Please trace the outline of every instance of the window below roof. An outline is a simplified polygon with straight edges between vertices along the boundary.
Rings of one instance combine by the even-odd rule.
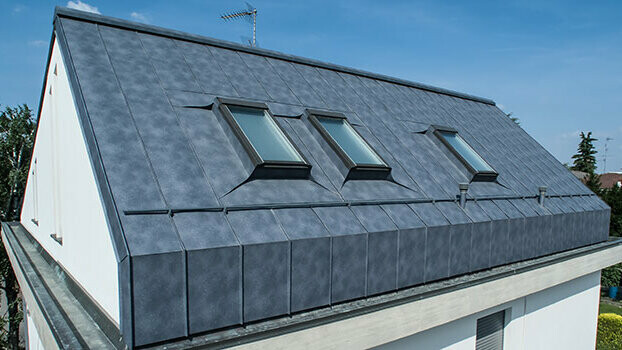
[[[348,177],[350,179],[386,179],[389,175],[391,169],[386,163],[352,126],[344,116],[337,114],[326,115],[316,111],[309,111],[309,118],[312,123],[318,130],[322,136],[350,170]]]
[[[460,136],[456,130],[445,128],[436,127],[434,132],[447,147],[459,158],[461,162],[465,164],[470,171],[475,175],[473,180],[492,181],[497,178],[497,173],[472,147]]]
[[[476,321],[476,350],[502,350],[503,346],[505,315],[505,311],[503,310],[479,319]]]
[[[295,178],[308,177],[311,166],[307,162],[300,152],[275,120],[265,104],[242,101],[220,99],[220,108],[228,123],[232,128],[235,134],[250,157],[256,168],[253,174],[257,177],[268,178]]]

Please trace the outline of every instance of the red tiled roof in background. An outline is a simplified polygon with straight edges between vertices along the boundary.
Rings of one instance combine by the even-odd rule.
[[[616,185],[621,186],[622,184],[622,173],[607,173],[600,175],[601,188],[611,188]]]

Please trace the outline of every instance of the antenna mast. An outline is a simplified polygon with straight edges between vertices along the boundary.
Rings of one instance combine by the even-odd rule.
[[[250,39],[249,42],[251,47],[256,47],[256,25],[257,9],[247,2],[247,9],[225,13],[219,17],[225,21],[238,19],[243,18],[247,20],[248,22],[252,24],[252,42]]]
[[[607,158],[608,146],[608,142],[613,140],[614,139],[610,137],[606,137],[605,141],[604,154],[604,169],[603,173],[606,173],[607,165]]]

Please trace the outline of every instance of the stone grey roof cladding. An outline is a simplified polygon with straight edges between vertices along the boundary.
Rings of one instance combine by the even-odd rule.
[[[119,262],[121,298],[121,332],[129,346],[141,346],[377,294],[602,241],[607,237],[609,209],[543,148],[489,100],[334,65],[67,9],[56,9],[55,32],[69,70],[75,99],[85,108],[79,113],[87,141],[97,153],[91,155],[100,187],[110,188],[109,209],[123,229],[113,231]],[[249,160],[214,104],[215,97],[231,97],[266,102],[285,131],[312,165],[312,180],[250,180]],[[307,108],[318,108],[343,113],[370,144],[391,165],[393,181],[346,181],[341,161],[301,113]],[[459,183],[471,181],[469,172],[427,130],[432,124],[453,127],[500,174],[496,182],[472,182],[464,210],[455,202]],[[536,201],[538,186],[549,186],[544,209]]]

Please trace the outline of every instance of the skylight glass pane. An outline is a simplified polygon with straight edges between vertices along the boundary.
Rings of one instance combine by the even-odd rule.
[[[454,132],[439,131],[440,134],[468,164],[478,172],[494,172],[494,170],[468,145],[464,139]]]
[[[255,150],[264,161],[280,161],[299,162],[303,161],[301,157],[266,111],[262,109],[237,106],[228,106],[229,110]]]
[[[355,164],[362,164],[385,165],[383,162],[345,119],[318,117],[320,123],[334,140]]]

